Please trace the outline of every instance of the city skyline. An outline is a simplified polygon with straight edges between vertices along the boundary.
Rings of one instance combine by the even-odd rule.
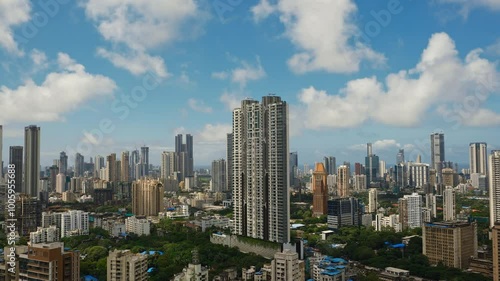
[[[189,1],[182,12],[161,5],[147,20],[140,20],[150,4],[114,3],[107,1],[59,4],[57,12],[48,14],[41,4],[19,1],[28,4],[2,7],[20,18],[0,24],[8,32],[0,38],[0,58],[3,62],[0,68],[0,123],[3,127],[3,156],[7,155],[9,146],[23,145],[23,127],[34,124],[43,128],[40,156],[42,165],[49,166],[60,151],[66,151],[72,164],[77,151],[86,157],[132,150],[145,144],[150,147],[151,163],[159,165],[162,151],[173,151],[173,135],[191,133],[194,137],[194,153],[197,165],[209,166],[214,159],[225,158],[225,139],[230,130],[230,115],[235,103],[247,97],[258,98],[269,93],[280,95],[290,104],[290,150],[299,152],[301,163],[319,162],[325,156],[335,156],[338,161],[362,162],[364,151],[359,146],[371,141],[374,153],[391,165],[399,149],[405,149],[405,158],[412,160],[412,150],[421,150],[422,162],[429,163],[428,134],[442,129],[447,137],[446,158],[459,163],[468,163],[467,143],[486,142],[489,149],[499,149],[497,130],[490,130],[500,124],[498,89],[500,84],[498,60],[500,51],[497,10],[488,3],[469,5],[439,1],[433,4],[427,1],[400,1],[399,5],[391,6],[386,2],[370,3],[359,1],[324,1],[311,5],[300,4],[288,6],[292,0],[243,2],[224,11],[204,1]],[[119,7],[130,11],[116,27],[140,29],[126,37],[102,27],[108,20],[112,22]],[[319,25],[312,28],[307,24],[317,10],[338,11],[339,29],[321,28],[331,26],[330,17],[317,17]],[[147,30],[164,26],[169,21],[169,27],[144,41]],[[101,129],[101,125],[112,128],[112,132],[101,136],[88,134]],[[48,23],[41,25],[32,17],[36,13],[47,15]],[[419,21],[418,30],[403,33],[401,28]],[[28,26],[36,26],[36,34],[28,38],[25,34]],[[453,71],[445,71],[432,63],[439,60],[439,65],[449,65]],[[91,152],[75,149],[79,144],[92,146]],[[128,103],[122,98],[133,93],[139,98]],[[220,43],[220,36],[237,39]],[[74,83],[58,84],[65,79],[74,79]],[[312,36],[308,42],[301,30]],[[39,99],[46,93],[52,98]],[[180,34],[193,34],[189,39]],[[60,103],[46,104],[54,99]],[[437,16],[446,11],[447,17]],[[327,43],[327,51],[320,47]],[[33,101],[40,105],[28,106]]]

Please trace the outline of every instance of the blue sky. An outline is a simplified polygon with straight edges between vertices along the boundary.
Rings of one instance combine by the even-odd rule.
[[[5,0],[0,2],[0,124],[4,125],[4,162],[8,161],[8,145],[23,145],[23,127],[32,124],[40,125],[42,131],[41,156],[43,165],[49,165],[64,149],[72,158],[78,150],[86,157],[130,150],[144,144],[150,147],[150,158],[154,164],[159,164],[161,151],[172,150],[175,133],[192,133],[195,141],[195,165],[204,165],[225,156],[225,136],[231,129],[231,110],[245,97],[259,98],[269,93],[280,95],[290,104],[290,151],[299,151],[299,162],[312,164],[326,155],[336,156],[338,161],[363,162],[367,142],[374,142],[374,152],[388,163],[394,163],[398,148],[405,148],[408,159],[421,154],[424,161],[429,162],[429,135],[436,130],[445,132],[447,160],[467,164],[469,142],[486,141],[490,149],[500,148],[500,70],[498,64],[500,57],[500,0],[434,0],[430,1],[394,0],[369,1],[341,0],[306,1],[298,0],[239,1],[217,0],[123,0],[40,1]]]

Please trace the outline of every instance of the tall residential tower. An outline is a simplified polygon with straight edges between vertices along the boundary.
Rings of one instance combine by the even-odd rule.
[[[288,104],[277,96],[270,95],[262,98],[262,103],[249,99],[242,101],[241,106],[233,111],[233,190],[234,212],[234,233],[240,235],[282,243],[288,243],[290,238],[289,218],[290,214],[289,181]]]

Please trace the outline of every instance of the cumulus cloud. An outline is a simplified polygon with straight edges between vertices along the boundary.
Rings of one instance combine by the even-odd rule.
[[[255,22],[259,22],[264,19],[266,18],[274,12],[275,12],[275,6],[271,5],[268,0],[261,0],[257,5],[251,8],[251,10]]]
[[[212,112],[212,108],[204,103],[203,101],[192,98],[188,99],[188,104],[191,109],[198,112],[206,113],[210,113]]]
[[[236,60],[241,65],[231,70],[212,73],[212,78],[223,80],[227,79],[227,78],[231,77],[231,81],[236,84],[239,84],[241,88],[245,87],[249,81],[254,81],[259,80],[266,77],[266,73],[262,65],[259,57],[256,57],[256,63],[257,64],[253,65],[243,60]]]
[[[372,147],[374,151],[374,152],[379,151],[385,151],[400,148],[402,147],[400,143],[393,139],[386,139],[382,140],[378,140],[372,143]],[[366,151],[367,149],[367,144],[357,144],[349,147],[349,149],[359,151]]]
[[[299,94],[299,100],[302,104],[305,116],[304,125],[310,129],[356,127],[370,120],[389,125],[395,126],[410,127],[419,125],[429,111],[441,105],[450,105],[463,100],[479,91],[485,100],[488,95],[499,92],[500,75],[496,70],[496,64],[480,57],[482,51],[478,49],[471,51],[464,60],[460,59],[453,40],[445,33],[436,33],[430,38],[428,46],[423,52],[419,63],[412,69],[390,74],[385,78],[385,82],[378,81],[376,77],[363,78],[349,81],[346,86],[335,95],[329,94],[325,91],[310,87],[302,90]],[[484,114],[484,111],[475,110],[469,112],[472,119],[475,114]],[[476,122],[467,125],[478,125]]]
[[[285,27],[285,35],[299,51],[288,60],[288,66],[294,72],[300,74],[315,71],[324,71],[332,73],[350,73],[359,71],[361,62],[365,61],[377,66],[385,64],[385,56],[373,50],[360,40],[361,31],[354,21],[354,16],[357,11],[357,7],[353,0],[332,0],[314,1],[292,0],[278,0],[275,6],[271,6],[267,0],[261,0],[258,5],[252,8],[254,20],[258,21],[277,10],[280,20]]]
[[[158,56],[150,56],[147,51],[186,38],[187,34],[197,34],[200,26],[207,18],[200,8],[195,0],[172,0],[166,1],[132,0],[117,1],[113,0],[87,0],[82,3],[86,16],[96,24],[99,32],[103,38],[113,44],[113,50],[107,50],[102,48],[97,51],[99,55],[109,60],[117,67],[123,68],[135,75],[143,74],[147,71],[155,72],[159,77],[166,77],[168,73],[162,58]],[[127,65],[132,61],[132,66]]]
[[[124,69],[135,75],[141,75],[147,72],[151,72],[160,78],[164,78],[170,76],[165,65],[164,61],[161,57],[157,56],[151,56],[143,52],[136,52],[132,51],[127,53],[126,54],[107,50],[103,48],[97,48],[97,55],[108,60],[116,67]]]
[[[498,56],[500,57],[500,39],[497,39],[495,43],[491,45],[486,48],[486,52],[491,55]]]
[[[23,56],[23,51],[19,49],[18,43],[16,42],[14,37],[12,28],[27,22],[31,19],[30,13],[31,11],[31,5],[29,0],[2,0],[0,3],[0,47],[2,47],[8,52],[15,55],[19,56]]]
[[[232,111],[236,108],[238,108],[241,106],[241,102],[243,98],[242,94],[232,92],[224,91],[225,92],[221,95],[219,100],[224,104],[227,110]]]
[[[206,124],[202,130],[198,132],[195,136],[199,139],[199,142],[204,143],[218,144],[227,142],[227,134],[232,132],[232,124]]]
[[[9,88],[5,86],[0,86],[0,123],[21,122],[35,122],[60,121],[64,119],[64,114],[76,110],[91,100],[100,97],[112,96],[117,87],[114,81],[107,77],[100,75],[88,73],[83,65],[77,63],[67,54],[59,52],[57,62],[60,71],[52,72],[47,74],[44,81],[39,85],[30,79],[26,80],[24,84],[14,89]]]

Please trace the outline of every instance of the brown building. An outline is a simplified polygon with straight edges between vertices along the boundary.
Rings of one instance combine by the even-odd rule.
[[[33,232],[37,230],[37,226],[41,225],[41,219],[42,215],[41,208],[42,210],[41,202],[35,197],[31,197],[26,194],[22,194],[16,199],[15,208],[15,218],[17,219],[16,226],[16,230],[20,236],[29,236],[30,232]]]
[[[435,265],[441,262],[446,266],[462,269],[466,269],[468,268],[471,257],[477,258],[477,227],[476,223],[458,222],[440,222],[438,223],[425,223],[423,229],[423,254],[427,256],[431,265]]]
[[[164,190],[162,182],[157,180],[147,179],[139,180],[133,182],[132,187],[132,212],[137,216],[158,216],[159,212],[163,211],[163,200]]]
[[[16,273],[11,275],[6,272],[10,267],[7,263],[0,271],[4,271],[0,275],[5,280],[27,280],[50,281],[80,281],[80,256],[79,252],[68,252],[64,251],[64,243],[58,242],[44,244],[33,244],[30,246],[22,246],[16,247],[17,260],[16,269]],[[6,246],[5,257],[6,259],[9,252]]]
[[[148,263],[147,256],[139,254],[134,254],[128,250],[115,250],[110,252],[107,261],[107,281],[127,281],[131,280],[138,281],[143,281],[148,279],[147,269]]]
[[[316,216],[326,215],[328,210],[328,205],[327,203],[328,197],[327,174],[323,163],[316,163],[315,169],[313,173],[312,183],[313,197],[313,214]]]
[[[453,169],[449,168],[446,168],[442,170],[443,185],[446,187],[451,186],[449,187],[454,187],[457,185],[457,181],[455,180],[456,176],[456,175]]]

